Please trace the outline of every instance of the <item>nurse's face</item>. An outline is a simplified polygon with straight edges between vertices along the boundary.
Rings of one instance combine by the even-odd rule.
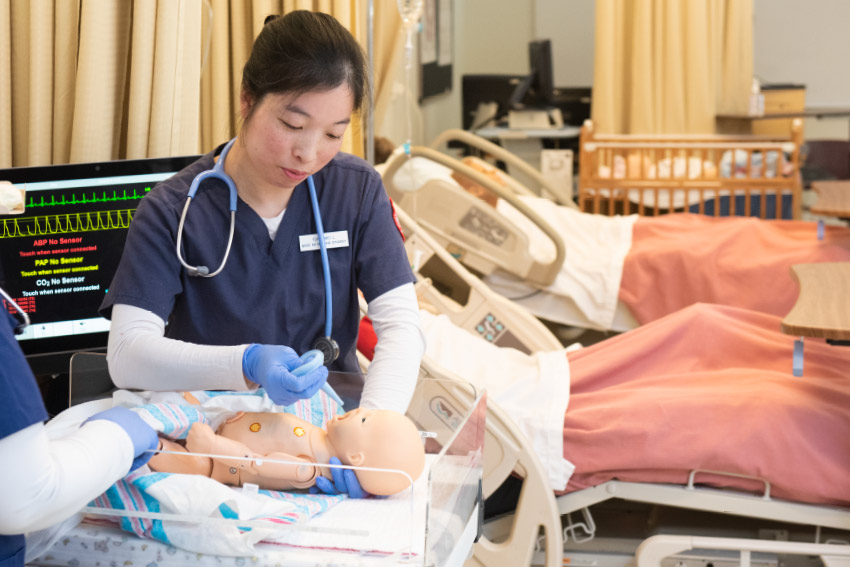
[[[243,114],[248,117],[239,136],[255,174],[265,183],[282,188],[293,188],[304,180],[324,167],[340,150],[343,137],[353,111],[353,98],[347,85],[344,84],[331,90],[307,92],[296,96],[289,94],[269,94],[256,103],[243,99]]]

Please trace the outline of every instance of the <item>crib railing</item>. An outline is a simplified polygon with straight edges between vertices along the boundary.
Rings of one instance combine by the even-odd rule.
[[[590,120],[583,126],[580,143],[579,186],[579,208],[592,213],[653,215],[683,211],[704,214],[758,216],[762,218],[799,218],[801,206],[801,183],[799,173],[799,148],[802,141],[802,124],[797,120],[790,140],[750,136],[667,136],[597,135]]]

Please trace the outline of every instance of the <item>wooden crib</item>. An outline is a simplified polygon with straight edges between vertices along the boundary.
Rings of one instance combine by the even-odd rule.
[[[803,142],[802,121],[798,119],[793,122],[791,135],[787,138],[739,135],[598,135],[591,120],[584,122],[580,138],[578,201],[581,210],[595,213],[652,215],[686,211],[717,216],[737,215],[765,218],[800,218],[802,184],[799,169],[799,149]]]

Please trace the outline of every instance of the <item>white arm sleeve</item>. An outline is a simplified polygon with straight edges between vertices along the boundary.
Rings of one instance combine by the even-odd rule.
[[[112,381],[119,387],[159,391],[199,390],[247,390],[248,386],[242,373],[242,357],[247,345],[227,346],[198,345],[164,337],[165,323],[160,317],[149,311],[125,304],[118,304],[113,307],[108,344],[107,360]]]
[[[81,509],[129,471],[134,455],[132,440],[120,426],[106,420],[96,420],[85,425],[68,437],[49,440],[42,424],[38,423],[16,432],[0,440],[0,501],[2,505],[0,512],[0,534],[19,534],[42,529],[61,522]]]
[[[368,304],[368,314],[373,324],[377,337],[377,344],[374,357],[368,371],[361,401],[361,407],[375,409],[388,409],[405,412],[411,400],[419,374],[419,367],[425,348],[424,334],[421,329],[418,303],[413,283],[408,283],[398,287],[383,294]]]

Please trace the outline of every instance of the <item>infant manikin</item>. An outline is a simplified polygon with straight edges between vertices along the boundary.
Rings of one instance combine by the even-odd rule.
[[[417,427],[406,416],[394,411],[357,408],[327,422],[327,431],[290,414],[263,412],[239,412],[214,431],[205,423],[193,423],[184,445],[165,438],[161,438],[161,449],[169,451],[246,457],[252,460],[234,459],[190,455],[158,454],[150,460],[149,465],[155,471],[200,474],[227,484],[240,486],[248,482],[270,490],[304,489],[313,485],[319,474],[331,479],[331,469],[315,463],[327,464],[333,455],[346,465],[405,471],[415,481],[424,469],[424,450]],[[355,474],[364,490],[374,495],[391,495],[408,488],[411,481],[404,475],[390,472],[357,470]],[[274,463],[268,459],[286,460],[294,464]]]

